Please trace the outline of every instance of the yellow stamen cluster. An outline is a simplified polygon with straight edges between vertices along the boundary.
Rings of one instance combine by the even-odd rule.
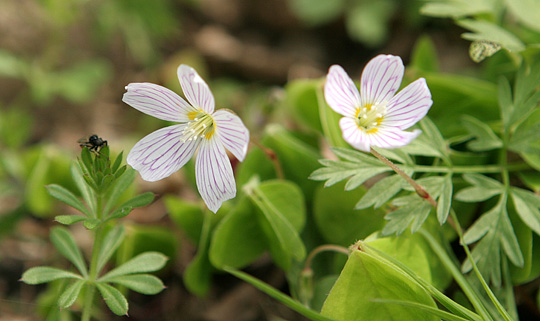
[[[215,131],[215,125],[213,117],[202,110],[198,110],[187,113],[190,120],[185,128],[182,133],[183,135],[183,141],[190,141],[202,138],[210,139]]]
[[[381,123],[386,112],[386,107],[383,105],[366,104],[366,105],[359,107],[356,112],[356,116],[358,127],[366,131],[366,133],[374,133],[378,131],[378,127]]]

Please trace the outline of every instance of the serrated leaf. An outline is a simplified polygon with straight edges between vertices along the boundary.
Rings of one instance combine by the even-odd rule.
[[[125,275],[113,277],[108,279],[107,282],[114,283],[124,286],[133,291],[144,294],[149,295],[153,295],[158,293],[162,291],[165,287],[160,279],[152,275],[146,274],[135,274],[133,275]]]
[[[28,284],[40,284],[45,283],[64,278],[82,279],[82,276],[74,273],[56,268],[44,266],[34,267],[29,269],[23,273],[21,280],[22,281]]]
[[[441,225],[445,223],[449,214],[451,208],[453,188],[452,179],[452,174],[450,173],[444,177],[441,193],[438,199],[437,210],[437,216],[438,220]]]
[[[519,52],[525,50],[525,45],[515,35],[503,28],[493,23],[483,20],[464,19],[457,21],[457,24],[466,29],[473,31],[473,33],[465,33],[461,36],[467,40],[476,41],[480,41],[484,40],[499,44],[511,52]]]
[[[84,280],[76,280],[76,281],[63,291],[58,300],[58,305],[60,309],[65,309],[70,307],[77,299],[83,287],[86,283],[86,281]]]
[[[73,193],[66,189],[61,186],[55,184],[47,185],[47,189],[50,195],[57,199],[74,208],[86,215],[89,216],[90,214],[88,210],[84,205]]]
[[[55,217],[55,221],[56,221],[61,224],[66,225],[70,225],[79,222],[84,221],[88,218],[87,217],[76,215],[60,215]]]
[[[99,279],[101,281],[106,281],[110,278],[122,275],[150,272],[156,271],[162,268],[165,264],[168,258],[162,254],[157,252],[145,252],[135,257],[123,264],[117,267],[110,271]]]
[[[103,299],[111,311],[117,315],[121,316],[123,315],[127,315],[128,309],[128,304],[127,300],[122,293],[115,288],[107,284],[97,282],[96,285]]]
[[[383,229],[382,234],[385,235],[393,235],[391,234],[401,235],[411,224],[411,233],[415,233],[420,228],[427,218],[431,210],[432,206],[427,202],[415,195],[412,196],[416,197],[406,205],[392,212],[388,213],[384,218],[389,221]]]
[[[338,182],[348,178],[350,179],[346,186],[346,190],[351,190],[357,187],[363,183],[368,179],[376,175],[384,172],[391,171],[391,169],[374,157],[369,156],[364,153],[344,148],[332,148],[333,152],[345,161],[323,160],[318,161],[326,167],[317,169],[310,175],[310,179],[319,181],[326,180],[325,185],[326,187],[331,186]]]
[[[124,226],[120,224],[108,231],[103,240],[102,246],[99,252],[97,264],[97,271],[101,271],[101,270],[113,254],[118,248],[121,244],[125,236]]]
[[[540,198],[535,194],[525,190],[517,188],[512,188],[511,193],[514,204],[515,209],[522,221],[536,233],[540,236]]]
[[[456,194],[455,199],[465,202],[479,202],[484,201],[496,195],[498,195],[504,192],[504,186],[499,182],[495,180],[479,174],[463,174],[463,179],[474,186],[472,187],[465,188],[461,190]]]
[[[387,202],[402,189],[402,187],[405,181],[402,177],[396,174],[384,178],[374,184],[355,206],[355,209],[364,209],[373,206],[374,208],[378,208]],[[412,171],[404,171],[408,174],[412,174]]]
[[[471,116],[465,115],[462,118],[462,124],[476,139],[468,143],[467,146],[470,150],[475,151],[486,151],[502,147],[503,144],[501,139],[495,135],[495,134],[488,125]]]
[[[503,194],[500,198],[499,203],[486,213],[471,226],[464,235],[463,242],[470,244],[480,240],[475,246],[472,252],[473,258],[482,274],[490,277],[493,283],[498,286],[501,282],[501,248],[515,266],[523,266],[524,262],[522,253],[506,209],[507,195]],[[463,265],[462,270],[467,273],[472,267],[470,261],[466,260]]]
[[[76,266],[79,271],[83,276],[87,277],[87,268],[81,252],[68,230],[64,228],[60,227],[55,227],[51,229],[50,236],[52,242],[57,250],[65,257]]]

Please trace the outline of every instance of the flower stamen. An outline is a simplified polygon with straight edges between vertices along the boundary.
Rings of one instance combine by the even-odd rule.
[[[367,104],[362,107],[359,107],[356,112],[356,116],[357,122],[358,127],[368,133],[373,133],[377,132],[378,128],[377,127],[382,123],[384,115],[386,114],[386,106],[382,105]]]
[[[195,112],[190,112],[187,117],[191,119],[187,124],[182,133],[184,138],[182,138],[183,142],[196,140],[202,138],[210,139],[213,135],[215,131],[215,125],[213,117],[209,114],[201,110]]]

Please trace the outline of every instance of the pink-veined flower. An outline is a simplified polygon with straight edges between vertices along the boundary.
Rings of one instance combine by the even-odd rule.
[[[421,78],[410,84],[395,95],[400,86],[404,72],[404,67],[400,57],[389,55],[379,55],[371,60],[364,69],[361,78],[359,91],[351,79],[341,66],[335,65],[330,67],[324,90],[325,99],[330,107],[338,113],[344,116],[339,123],[345,141],[358,150],[369,152],[371,147],[390,148],[397,148],[408,144],[422,132],[416,129],[411,132],[404,130],[412,126],[425,116],[432,104],[431,94],[427,86],[425,79]]]
[[[236,186],[232,168],[226,149],[242,162],[246,154],[249,140],[249,132],[239,117],[228,110],[222,109],[214,112],[215,104],[213,95],[206,83],[193,68],[182,64],[177,71],[182,90],[188,102],[172,91],[164,87],[149,83],[130,83],[126,88],[127,92],[123,95],[123,101],[139,111],[163,120],[180,123],[153,132],[137,142],[127,157],[127,163],[137,170],[145,181],[156,181],[169,176],[187,163],[198,149],[195,166],[197,187],[202,198],[210,210],[215,213],[221,206],[224,201],[236,197]]]

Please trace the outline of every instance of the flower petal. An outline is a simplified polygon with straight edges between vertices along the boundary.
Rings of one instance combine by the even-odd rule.
[[[223,109],[217,111],[212,115],[216,124],[217,131],[220,140],[227,150],[228,150],[240,161],[244,160],[249,142],[249,132],[239,117],[231,112]]]
[[[383,148],[396,148],[404,146],[408,144],[417,137],[421,134],[421,130],[416,129],[411,132],[393,129],[389,129],[379,128],[376,133],[369,134],[368,139],[371,146]]]
[[[197,187],[202,198],[210,210],[215,213],[221,206],[224,201],[235,197],[236,193],[236,185],[231,164],[224,147],[215,135],[210,140],[204,140],[201,144],[197,157],[195,170]]]
[[[193,68],[186,65],[180,65],[177,70],[178,77],[184,94],[187,99],[195,108],[199,108],[208,113],[213,113],[215,106],[215,101],[212,93],[206,83]]]
[[[371,104],[386,104],[393,96],[400,86],[404,72],[404,67],[400,57],[389,55],[379,55],[371,60],[366,66],[361,77],[361,87],[360,92],[362,105]]]
[[[389,126],[398,128],[402,130],[409,128],[425,116],[433,103],[430,91],[424,78],[420,78],[401,90],[396,96],[392,98],[387,106],[387,113],[381,125],[382,126]]]
[[[126,86],[127,91],[123,96],[122,100],[129,105],[138,110],[144,113],[163,120],[178,122],[184,122],[188,121],[187,113],[194,109],[190,105],[176,93],[164,87],[150,83],[131,83]]]
[[[340,119],[339,125],[342,131],[343,137],[345,141],[355,148],[362,151],[369,152],[370,150],[370,143],[367,135],[363,129],[359,127],[355,119],[350,117],[344,117]]]
[[[162,128],[148,135],[136,143],[128,155],[126,162],[139,172],[144,180],[149,181],[156,181],[169,176],[178,170],[190,160],[201,141],[199,140],[182,142],[183,131],[186,126],[185,124],[181,124]]]
[[[351,79],[341,66],[337,65],[332,65],[329,70],[324,88],[324,93],[326,101],[331,108],[338,113],[344,116],[355,117],[357,108],[360,106],[360,95],[357,88]]]

